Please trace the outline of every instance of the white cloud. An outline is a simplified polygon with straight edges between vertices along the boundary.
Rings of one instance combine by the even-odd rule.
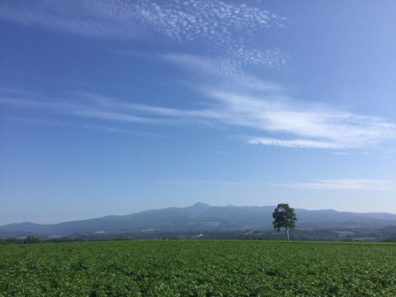
[[[288,148],[301,148],[324,149],[337,149],[346,148],[341,144],[329,142],[312,140],[300,139],[285,140],[279,139],[258,137],[248,139],[248,143],[253,144],[258,144],[270,146],[276,146]]]
[[[387,180],[358,179],[338,179],[336,180],[320,180],[308,182],[300,182],[296,183],[284,184],[284,186],[303,189],[320,190],[372,190],[385,191],[390,189],[394,187],[395,183],[391,181]]]
[[[7,106],[50,109],[54,112],[75,116],[86,119],[133,124],[157,124],[185,122],[220,122],[231,125],[249,128],[264,135],[248,138],[248,143],[252,144],[296,148],[330,149],[334,150],[360,148],[377,145],[387,140],[396,138],[396,125],[384,119],[343,111],[330,106],[304,103],[288,97],[283,87],[278,84],[248,73],[246,69],[248,65],[271,66],[284,64],[286,55],[279,50],[259,49],[254,48],[249,37],[255,31],[281,25],[285,20],[262,8],[216,0],[171,0],[167,1],[143,0],[132,1],[120,0],[99,1],[79,0],[62,1],[58,0],[34,0],[28,1],[14,0],[0,2],[0,19],[26,24],[67,31],[72,33],[107,38],[140,38],[154,42],[158,37],[175,42],[198,42],[209,50],[211,57],[198,56],[182,54],[161,54],[161,58],[188,68],[203,77],[200,88],[205,106],[187,109],[165,106],[153,106],[110,97],[87,93],[80,93],[71,101],[66,98],[57,101],[32,99],[28,94],[22,93],[11,96],[7,94],[0,98],[0,103]]]
[[[390,122],[376,117],[364,116],[337,110],[327,106],[321,106],[301,103],[297,106],[293,101],[275,101],[269,96],[256,97],[216,91],[210,94],[215,99],[223,103],[227,122],[232,124],[255,128],[277,136],[282,135],[284,139],[277,139],[265,137],[252,137],[248,143],[297,148],[311,148],[338,149],[359,148],[374,145],[387,140],[396,138],[396,125]]]
[[[251,49],[245,45],[251,33],[259,30],[282,25],[284,19],[267,10],[245,4],[239,4],[214,0],[170,0],[166,1],[144,0],[129,1],[123,0],[71,0],[67,1],[55,0],[33,0],[27,1],[15,0],[9,1],[0,2],[0,18],[24,24],[39,26],[49,29],[56,29],[78,34],[108,38],[141,38],[152,41],[159,37],[164,37],[170,40],[186,42],[195,41],[202,41],[222,54],[228,49],[240,59],[246,58],[246,62],[251,62],[257,64],[269,64],[270,55],[275,56],[275,52],[263,52]],[[239,37],[235,38],[236,33]]]
[[[133,130],[129,129],[117,128],[110,126],[102,125],[88,124],[84,124],[80,126],[83,128],[95,130],[112,133],[123,134],[136,136],[155,137],[163,137],[163,135],[154,133],[138,131]]]
[[[233,186],[240,185],[240,183],[232,181],[214,180],[162,180],[155,183],[165,185],[174,185],[178,186],[180,185],[185,186],[206,185],[216,185]]]
[[[278,84],[260,79],[243,71],[241,66],[234,64],[228,64],[224,67],[220,58],[213,59],[180,54],[162,56],[167,60],[201,73],[204,86],[203,91],[206,97],[212,100],[216,104],[213,108],[221,115],[216,118],[230,125],[244,126],[267,133],[260,137],[252,137],[248,139],[248,143],[293,148],[331,149],[336,150],[343,149],[362,148],[377,145],[385,141],[396,138],[396,127],[394,123],[378,117],[362,115],[344,111],[324,104],[300,102],[286,96],[287,92]]]
[[[176,118],[191,118],[214,119],[219,119],[222,117],[220,111],[208,109],[183,109],[151,105],[136,103],[93,93],[85,92],[78,92],[77,94],[79,98],[88,102],[92,105],[99,109],[110,110],[115,110],[122,114],[127,115],[131,113],[138,114],[142,114],[162,120]]]
[[[146,124],[155,123],[159,122],[152,118],[144,117],[137,116],[125,113],[116,112],[108,111],[82,110],[84,111],[76,111],[72,113],[75,115],[80,116],[86,118],[101,119],[111,121],[113,121],[131,123],[137,123]]]
[[[176,64],[186,68],[193,72],[193,73],[201,75],[203,83],[214,82],[217,87],[220,85],[228,89],[244,88],[244,90],[248,89],[256,91],[265,92],[277,93],[281,91],[280,85],[274,82],[267,80],[262,80],[253,75],[248,74],[244,69],[242,61],[228,57],[230,56],[218,57],[206,57],[184,54],[164,54],[159,56],[165,60]],[[271,60],[271,64],[278,63],[276,60]]]
[[[0,91],[0,105],[6,106],[10,108],[25,108],[41,110],[62,115],[76,117],[87,120],[92,120],[105,121],[109,123],[142,124],[158,125],[171,124],[184,124],[188,122],[206,123],[209,121],[220,120],[222,117],[221,111],[212,109],[182,109],[157,106],[135,103],[129,101],[87,92],[74,92],[70,95],[61,98],[51,99],[36,94],[25,92],[23,97],[16,94],[12,96],[4,94]]]
[[[278,49],[270,49],[260,50],[255,48],[243,46],[244,45],[239,45],[235,48],[232,48],[229,52],[229,58],[236,62],[239,66],[250,65],[258,65],[262,66],[273,67],[281,65],[286,64],[287,56],[286,54]]]
[[[344,112],[321,105],[300,104],[296,105],[293,101],[275,100],[271,94],[255,95],[240,95],[234,92],[225,92],[221,90],[205,90],[204,97],[211,103],[202,108],[186,109],[142,104],[96,94],[79,92],[73,94],[73,101],[69,103],[67,99],[52,101],[12,97],[0,97],[0,104],[21,108],[21,107],[45,109],[62,114],[79,117],[88,120],[95,120],[119,123],[160,125],[167,124],[184,124],[188,122],[205,123],[222,123],[227,125],[245,127],[255,131],[265,133],[265,136],[248,137],[248,143],[258,145],[277,146],[289,148],[306,148],[340,150],[364,148],[376,145],[388,140],[396,138],[396,125],[383,119]]]

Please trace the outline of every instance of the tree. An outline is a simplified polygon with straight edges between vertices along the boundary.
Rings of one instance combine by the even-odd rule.
[[[38,238],[34,236],[27,236],[24,241],[24,243],[37,243],[39,242],[39,238]]]
[[[294,229],[297,218],[295,213],[294,208],[289,207],[289,205],[284,203],[280,203],[282,204],[278,204],[273,213],[273,219],[274,217],[273,225],[275,230],[279,232],[283,227],[286,231],[287,236],[287,240],[289,240],[290,239],[289,232],[290,229]]]

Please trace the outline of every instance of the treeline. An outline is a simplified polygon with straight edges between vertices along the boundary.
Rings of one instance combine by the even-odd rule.
[[[251,230],[249,231],[212,231],[199,233],[197,232],[165,232],[157,231],[153,232],[115,233],[107,233],[86,235],[76,234],[66,237],[51,238],[39,237],[32,235],[24,237],[0,239],[0,243],[19,243],[24,244],[42,242],[64,242],[79,241],[102,240],[116,240],[135,239],[139,240],[150,239],[161,239],[165,240],[174,239],[189,239],[194,240],[217,239],[252,240],[284,240],[284,235],[277,232],[268,230]],[[386,228],[360,228],[336,230],[331,229],[315,230],[305,230],[297,229],[290,233],[292,240],[313,241],[349,241],[396,242],[396,227],[388,227]]]

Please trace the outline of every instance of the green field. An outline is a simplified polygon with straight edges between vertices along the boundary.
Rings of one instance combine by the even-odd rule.
[[[396,245],[388,244],[363,244],[259,241],[194,241],[165,240],[161,241],[112,241],[100,242],[21,244],[0,244],[0,296],[239,296],[396,296]]]

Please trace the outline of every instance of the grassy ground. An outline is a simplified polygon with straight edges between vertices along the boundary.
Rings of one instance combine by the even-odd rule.
[[[193,241],[118,241],[16,245],[0,245],[0,296],[183,296],[360,296],[396,296],[396,245],[388,244],[361,244],[301,242],[249,241]]]

